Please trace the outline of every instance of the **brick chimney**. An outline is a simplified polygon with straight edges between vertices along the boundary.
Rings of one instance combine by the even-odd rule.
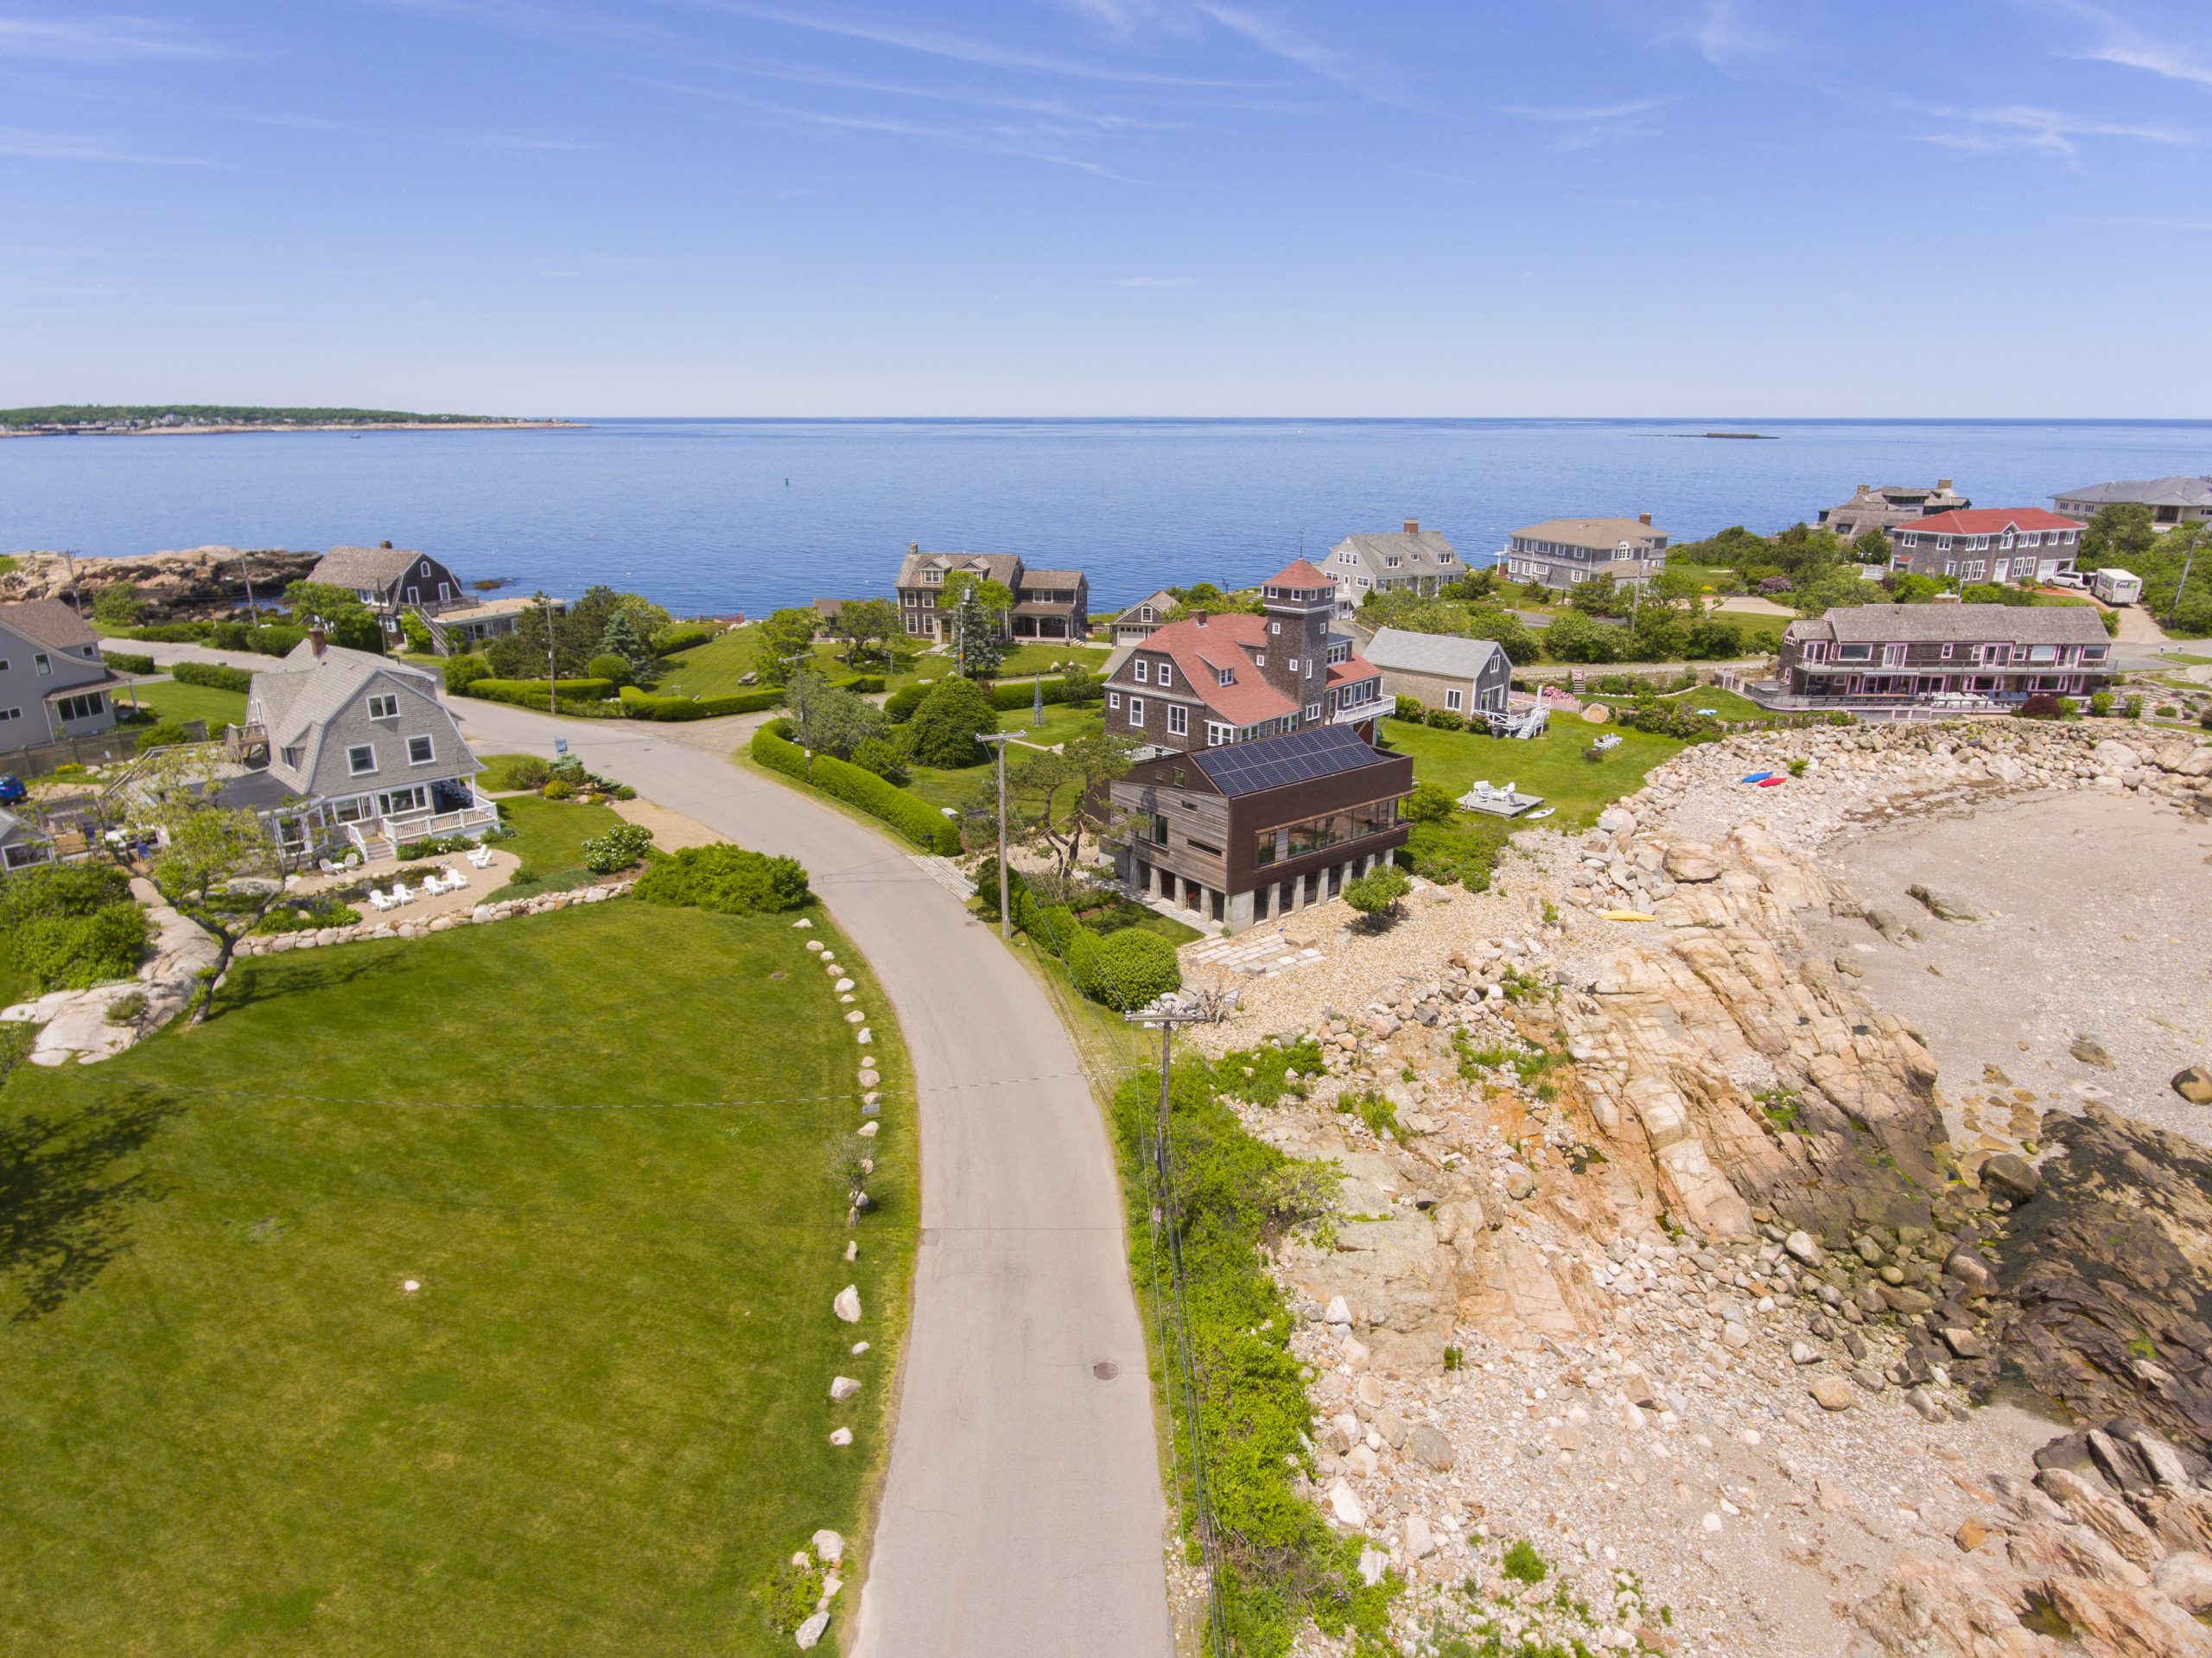
[[[1206,626],[1210,619],[1210,612],[1203,609],[1192,611],[1190,618],[1196,626],[1202,627]]]
[[[1418,519],[1408,518],[1403,521],[1404,533],[1409,536],[1418,535],[1421,530]]]
[[[325,655],[327,646],[327,637],[326,630],[321,622],[317,621],[309,628],[308,638],[312,654],[319,658]]]
[[[1953,479],[1938,479],[1936,488],[1940,492],[1950,492],[1953,487]]]
[[[1638,523],[1644,527],[1649,527],[1652,524],[1652,514],[1648,511],[1638,513]]]

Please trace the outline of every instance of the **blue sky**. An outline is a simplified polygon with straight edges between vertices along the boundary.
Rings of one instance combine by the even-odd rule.
[[[227,400],[563,414],[1905,415],[2177,416],[2211,415],[2212,7],[2168,0],[1491,0],[1370,5],[1273,0],[188,0],[136,14],[43,0],[0,0],[0,402]]]

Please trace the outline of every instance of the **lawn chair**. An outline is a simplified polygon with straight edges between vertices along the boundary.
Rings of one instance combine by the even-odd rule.
[[[373,910],[378,912],[389,912],[397,906],[393,900],[381,889],[372,889],[368,894],[368,900]]]
[[[340,867],[327,856],[319,860],[319,867],[321,873],[327,875],[335,875],[340,873]]]
[[[416,895],[403,881],[395,881],[391,892],[391,895],[395,903],[403,905],[415,901]]]
[[[466,854],[467,860],[472,867],[480,870],[490,867],[493,854],[489,848],[479,846],[473,848]]]

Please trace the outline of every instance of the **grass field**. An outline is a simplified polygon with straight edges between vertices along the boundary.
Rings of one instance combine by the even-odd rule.
[[[514,838],[499,843],[500,848],[516,854],[532,880],[511,881],[486,899],[490,902],[583,885],[594,879],[583,867],[582,842],[605,834],[622,821],[609,807],[594,803],[550,800],[522,794],[502,801],[504,824],[516,832]]]
[[[502,792],[511,791],[514,786],[508,776],[508,767],[515,762],[525,759],[537,759],[541,765],[545,763],[542,758],[513,753],[486,753],[477,756],[486,769],[476,778],[477,786],[486,792]]]
[[[1015,733],[1041,745],[1052,746],[1103,729],[1103,713],[1096,708],[1059,704],[1046,706],[1044,727],[1032,732],[1029,727],[1030,709],[1002,713],[998,729]],[[967,768],[912,767],[907,788],[938,807],[957,805],[976,785],[991,778],[993,765],[989,762]],[[1019,763],[1020,751],[1017,748],[1008,752],[1009,766]]]
[[[840,1159],[855,1141],[855,1043],[804,942],[831,930],[613,903],[480,928],[239,962],[207,1027],[165,1033],[99,1067],[18,1070],[0,1092],[11,1229],[0,1259],[0,1621],[10,1654],[588,1655],[785,1653],[749,1591],[818,1526],[860,1538],[868,1485],[880,1471],[917,1223],[911,1083],[881,996],[855,954],[839,952],[872,1012],[887,1090],[871,1214],[848,1234]],[[856,1282],[866,1315],[857,1331],[831,1319],[830,1298]],[[827,1382],[840,1371],[864,1383],[855,1404],[832,1407]]]
[[[1728,721],[1770,719],[1771,713],[1742,696],[1708,684],[1681,691],[1660,694],[1660,700],[1676,708],[1713,708],[1717,718]],[[1612,695],[1595,695],[1585,700],[1602,702],[1617,708],[1633,705],[1634,698]]]
[[[247,699],[244,693],[165,680],[135,683],[136,700],[164,721],[181,721],[206,719],[210,737],[216,736],[226,725],[244,722]],[[127,691],[120,700],[127,707],[132,694]]]
[[[1573,718],[1554,721],[1544,735],[1526,741],[1444,731],[1389,718],[1381,723],[1386,746],[1413,759],[1415,782],[1440,784],[1458,797],[1477,778],[1542,797],[1555,813],[1540,826],[1573,833],[1588,826],[1606,805],[1640,787],[1648,771],[1681,750],[1682,742],[1637,731],[1618,731],[1623,743],[1593,764],[1582,756],[1600,729]],[[1538,824],[1459,810],[1446,824],[1416,827],[1409,851],[1420,872],[1446,880],[1452,865],[1488,872],[1513,833]],[[1440,855],[1446,861],[1443,869],[1428,861]]]

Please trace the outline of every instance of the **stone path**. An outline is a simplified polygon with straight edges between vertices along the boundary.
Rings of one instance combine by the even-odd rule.
[[[1277,974],[1324,960],[1322,951],[1312,945],[1295,943],[1279,932],[1249,931],[1236,936],[1209,940],[1185,947],[1185,961],[1194,965],[1220,969],[1256,976]]]

